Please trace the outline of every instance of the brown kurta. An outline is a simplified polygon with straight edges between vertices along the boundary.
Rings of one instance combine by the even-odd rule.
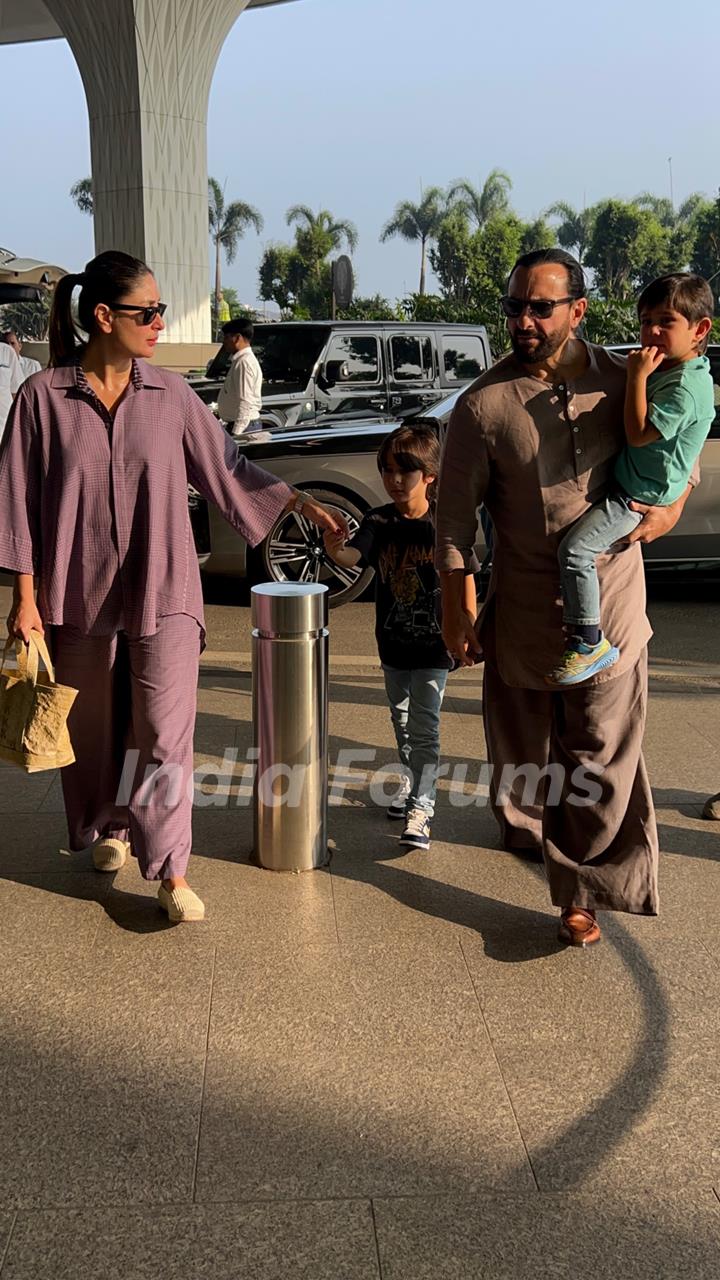
[[[588,368],[572,382],[555,386],[529,375],[513,356],[506,357],[468,389],[453,412],[444,448],[437,508],[437,567],[443,571],[466,565],[475,538],[478,505],[484,503],[494,523],[493,569],[488,601],[478,621],[478,632],[488,659],[484,690],[486,733],[493,769],[493,798],[505,845],[510,848],[543,848],[553,902],[561,906],[579,905],[653,914],[657,911],[657,838],[651,797],[641,753],[646,687],[646,647],[652,632],[645,611],[645,587],[640,546],[598,557],[603,629],[620,651],[618,663],[579,687],[561,693],[550,691],[544,675],[556,665],[564,647],[557,548],[568,527],[611,489],[614,461],[624,442],[623,412],[625,369],[623,358],[588,344]],[[571,771],[577,764],[600,768],[601,799],[591,806],[568,803],[568,787],[548,805],[518,784],[497,804],[503,769],[555,765]]]

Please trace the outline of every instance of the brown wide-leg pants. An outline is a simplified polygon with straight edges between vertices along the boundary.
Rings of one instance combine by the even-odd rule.
[[[121,632],[108,636],[90,637],[69,626],[53,627],[52,640],[57,680],[80,690],[67,721],[77,762],[61,771],[70,845],[74,851],[87,848],[104,835],[129,840],[144,879],[153,880],[184,876],[191,851],[193,747],[201,634],[199,624],[186,614],[159,617],[155,636],[132,638]],[[159,769],[155,782],[147,781]]]
[[[486,661],[484,681],[484,725],[492,770],[491,801],[507,849],[542,849],[553,903],[560,907],[575,906],[653,915],[658,912],[658,840],[651,793],[642,752],[647,700],[647,653],[645,649],[634,668],[597,686],[575,686],[561,693],[506,686],[493,660]]]

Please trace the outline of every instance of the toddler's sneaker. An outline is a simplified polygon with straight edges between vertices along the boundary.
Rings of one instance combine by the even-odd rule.
[[[404,830],[399,843],[409,848],[414,848],[426,851],[430,848],[430,821],[426,812],[420,808],[414,807],[408,811]]]
[[[593,646],[579,639],[574,641],[575,647],[566,649],[558,666],[552,670],[546,678],[547,683],[560,687],[578,684],[590,678],[600,671],[613,665],[618,661],[620,653],[618,648],[612,645],[602,634],[599,643]]]
[[[390,803],[386,811],[388,819],[398,820],[405,819],[407,810],[407,800],[410,790],[410,784],[408,780],[404,779],[397,794]]]

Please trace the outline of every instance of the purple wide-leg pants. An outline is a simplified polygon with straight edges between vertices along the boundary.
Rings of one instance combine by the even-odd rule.
[[[51,629],[57,680],[80,690],[67,722],[77,762],[61,771],[71,850],[84,850],[104,835],[129,840],[144,879],[153,880],[184,876],[192,847],[193,744],[201,634],[198,622],[189,616],[178,614],[158,618],[156,635],[133,638],[121,631],[107,636],[88,636],[69,626]]]

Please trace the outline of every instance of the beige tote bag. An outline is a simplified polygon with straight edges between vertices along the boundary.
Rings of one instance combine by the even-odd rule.
[[[44,637],[38,631],[32,631],[29,646],[8,636],[0,665],[0,759],[18,765],[29,773],[59,768],[73,763],[75,759],[67,727],[67,718],[78,691],[56,683],[53,665]],[[5,670],[5,664],[13,642],[16,647],[17,669]],[[39,671],[39,658],[47,670]]]

